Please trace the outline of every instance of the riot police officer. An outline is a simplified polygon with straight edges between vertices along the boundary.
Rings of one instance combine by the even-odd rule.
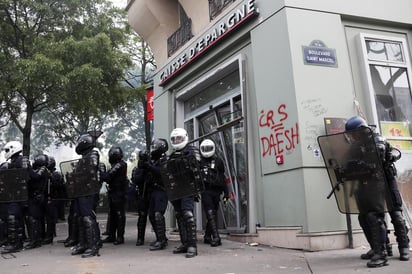
[[[174,254],[185,253],[186,258],[191,258],[197,256],[197,244],[196,225],[195,218],[193,213],[195,196],[193,194],[171,202],[174,208],[179,231],[180,239],[182,244],[173,251]],[[174,128],[170,135],[170,142],[174,150],[168,158],[178,160],[184,157],[193,156],[200,162],[200,154],[198,148],[188,144],[188,135],[186,130],[182,128]]]
[[[168,203],[168,199],[162,179],[160,168],[160,163],[162,158],[168,150],[168,145],[167,140],[159,138],[153,140],[151,144],[151,159],[149,163],[145,168],[145,184],[148,189],[148,193],[150,197],[149,206],[149,219],[150,219],[156,236],[156,240],[149,249],[152,251],[164,249],[167,245],[166,228],[164,214],[167,208]]]
[[[394,162],[400,159],[401,155],[400,151],[390,145],[384,137],[377,133],[374,133],[374,138],[377,149],[382,165],[388,186],[390,203],[393,207],[388,211],[394,228],[397,243],[401,261],[409,261],[409,243],[408,230],[402,211],[402,198],[397,185],[396,176],[396,169]],[[350,128],[369,127],[363,118],[356,116],[349,119],[346,124]],[[361,259],[372,259],[375,251],[371,248],[366,254],[362,254]],[[391,252],[390,246],[388,246],[389,240],[387,240],[387,251]],[[367,239],[368,235],[366,235]]]
[[[44,227],[45,210],[47,202],[47,193],[48,181],[50,176],[49,172],[47,168],[49,160],[48,156],[45,154],[41,154],[34,157],[33,168],[30,174],[30,179],[28,183],[28,191],[29,197],[28,201],[29,233],[30,241],[26,246],[25,244],[25,249],[29,249],[36,248],[41,246],[42,242]]]
[[[215,149],[215,144],[211,139],[206,139],[201,142],[200,147],[201,158],[200,167],[203,174],[205,189],[201,196],[202,204],[207,220],[206,229],[204,237],[204,243],[210,244],[213,247],[221,245],[221,239],[218,231],[217,222],[217,211],[219,207],[220,198],[223,192],[224,201],[228,200],[228,189],[225,180],[224,174],[225,170],[223,161],[218,157],[216,156]]]
[[[144,244],[145,234],[147,222],[149,208],[150,198],[146,185],[145,178],[146,173],[145,170],[150,160],[149,154],[145,150],[141,150],[138,155],[139,155],[138,165],[133,169],[131,181],[136,186],[138,219],[137,222],[137,237],[136,246],[140,246]],[[153,224],[154,220],[149,221]]]
[[[46,226],[45,236],[43,240],[42,244],[51,244],[56,233],[56,224],[58,216],[58,211],[60,206],[62,202],[64,203],[63,199],[67,198],[65,195],[64,186],[64,182],[62,174],[56,170],[56,162],[54,156],[49,156],[49,161],[47,167],[50,173],[49,185],[47,192],[47,199],[45,216]]]
[[[125,212],[126,202],[126,193],[128,185],[127,172],[127,164],[123,159],[123,150],[119,147],[112,147],[109,151],[109,163],[111,164],[111,168],[106,172],[101,173],[102,180],[108,182],[109,214],[110,224],[107,238],[102,241],[105,243],[112,243],[115,245],[124,244],[124,238],[126,218]]]
[[[7,204],[7,233],[8,241],[7,245],[1,253],[11,253],[21,251],[23,247],[24,224],[23,217],[23,202],[11,202]],[[10,160],[10,163],[7,165],[8,169],[20,168],[29,169],[30,165],[28,158],[21,155],[22,149],[23,149],[21,143],[17,141],[10,141],[4,146],[5,156],[6,160]]]
[[[7,211],[7,207],[8,207],[7,203],[0,203],[0,247],[1,247],[7,244],[7,217],[8,219]],[[8,169],[8,162],[2,162],[0,166],[0,170]]]
[[[96,218],[96,214],[95,209],[97,201],[96,194],[78,197],[74,199],[74,209],[78,218],[78,243],[74,248],[71,254],[74,255],[82,254],[83,258],[94,256],[99,256],[100,240],[100,233]],[[99,169],[99,162],[100,156],[97,150],[94,150],[95,144],[94,137],[89,134],[82,134],[78,139],[75,149],[76,153],[82,156],[82,159],[87,161],[89,168],[94,170],[90,174],[97,174]]]

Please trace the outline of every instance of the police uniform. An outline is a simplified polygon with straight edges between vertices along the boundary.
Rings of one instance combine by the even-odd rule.
[[[138,165],[133,169],[131,181],[136,186],[137,190],[136,194],[137,196],[137,209],[138,213],[137,228],[137,237],[136,246],[144,245],[145,234],[148,215],[149,208],[150,198],[146,184],[145,180],[146,174],[145,170],[149,160],[149,155],[144,151],[140,151]],[[153,223],[153,220],[150,221]]]
[[[29,231],[30,239],[29,243],[25,245],[25,249],[30,249],[35,248],[41,246],[42,242],[44,227],[44,221],[47,202],[47,191],[48,181],[50,176],[49,172],[47,168],[48,162],[48,155],[42,154],[35,157],[33,165],[33,168],[30,173],[30,179],[28,183],[28,189],[29,197],[28,201]]]
[[[23,247],[24,228],[23,211],[23,207],[25,202],[9,202],[11,203],[6,203],[7,207],[7,245],[1,253],[3,254],[21,251]],[[28,159],[20,154],[22,151],[22,145],[16,141],[12,141],[8,143],[4,146],[6,160],[10,159],[10,162],[7,166],[8,169],[22,168],[29,169],[30,165]]]
[[[221,245],[221,241],[217,225],[217,213],[222,193],[224,196],[224,202],[228,197],[228,189],[225,180],[224,172],[225,172],[224,164],[221,158],[217,157],[215,153],[215,145],[213,141],[209,139],[204,139],[200,145],[201,159],[200,164],[200,168],[202,172],[204,181],[205,189],[201,194],[202,204],[206,217],[207,221],[204,239],[204,243],[210,244],[212,247]]]
[[[196,225],[195,218],[193,213],[195,196],[193,195],[189,195],[179,199],[175,200],[171,202],[175,211],[175,216],[177,221],[181,243],[181,245],[172,252],[176,254],[182,253],[186,253],[186,258],[191,258],[197,256],[197,244]],[[176,128],[171,133],[170,140],[174,151],[169,155],[168,161],[171,160],[179,161],[181,159],[190,157],[200,161],[200,154],[199,149],[191,145],[188,145],[188,136],[186,130],[182,128]]]
[[[126,193],[128,185],[127,172],[127,164],[123,159],[123,153],[120,147],[112,147],[109,152],[109,161],[112,167],[107,172],[101,173],[102,179],[108,183],[109,191],[108,190],[109,206],[109,220],[110,218],[109,234],[107,238],[102,241],[108,243],[111,242],[116,245],[124,243],[124,238],[126,218],[125,212],[126,202]]]
[[[78,216],[77,224],[78,234],[78,243],[73,250],[72,255],[82,254],[82,258],[94,256],[99,256],[100,240],[100,231],[96,219],[96,211],[95,213],[98,193],[85,196],[78,197],[74,199],[73,209],[75,213],[74,214]],[[88,134],[84,134],[79,137],[76,147],[76,153],[82,156],[82,160],[84,160],[90,164],[89,168],[94,170],[90,174],[97,174],[99,169],[99,160],[100,156],[98,151],[94,150],[94,138]]]

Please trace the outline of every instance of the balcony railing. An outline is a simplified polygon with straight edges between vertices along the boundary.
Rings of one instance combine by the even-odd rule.
[[[215,18],[230,4],[236,1],[237,0],[209,0],[209,13],[210,21],[211,21]]]
[[[167,47],[168,57],[169,57],[188,41],[193,37],[191,29],[191,23],[192,23],[190,18],[189,18],[183,22],[178,30],[175,31],[167,40]]]

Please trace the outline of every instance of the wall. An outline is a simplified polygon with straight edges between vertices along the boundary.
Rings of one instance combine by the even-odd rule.
[[[256,1],[260,13],[259,17],[250,24],[211,49],[206,54],[177,75],[162,88],[155,85],[156,96],[155,109],[160,109],[161,113],[155,121],[155,132],[170,132],[174,122],[171,91],[180,90],[205,73],[239,52],[245,53],[247,61],[247,76],[248,130],[253,133],[249,141],[249,157],[253,170],[250,184],[255,192],[256,206],[256,221],[265,226],[301,226],[304,232],[346,231],[346,217],[338,211],[334,197],[326,199],[331,189],[331,185],[318,150],[317,136],[325,134],[323,117],[349,117],[356,113],[354,100],[355,87],[359,81],[356,71],[358,64],[350,57],[353,35],[342,20],[369,21],[375,18],[390,20],[398,19],[403,22],[412,22],[410,10],[411,2],[404,0],[396,1],[400,8],[384,14],[384,5],[388,3],[381,0],[353,1],[302,1],[284,0],[287,7],[283,7],[282,1]],[[336,67],[308,65],[304,63],[303,47],[309,46],[315,40],[319,40],[336,53]],[[267,149],[268,139],[279,137],[272,145],[271,149]],[[278,155],[283,155],[284,164],[279,165],[275,162]],[[352,219],[353,228],[359,228],[355,214]],[[369,18],[360,19],[355,16],[365,16]],[[251,42],[247,41],[249,29]],[[293,132],[298,132],[298,138],[294,137]],[[281,123],[281,127],[271,127]],[[159,83],[159,74],[155,83]]]

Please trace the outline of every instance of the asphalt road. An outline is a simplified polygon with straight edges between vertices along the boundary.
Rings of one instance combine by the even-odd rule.
[[[149,243],[154,240],[154,234],[148,225],[146,236],[147,242],[144,246],[135,247],[137,215],[128,213],[125,244],[116,246],[112,244],[104,244],[99,257],[85,258],[70,255],[70,249],[55,241],[67,238],[67,223],[58,223],[57,228],[57,236],[53,245],[46,245],[36,249],[10,254],[3,254],[0,258],[0,273],[4,274],[29,273],[71,273],[93,274],[108,273],[142,273],[146,274],[157,273],[179,274],[192,273],[240,274],[245,273],[324,273],[342,274],[361,273],[381,273],[408,274],[412,273],[412,261],[404,262],[398,261],[398,248],[394,247],[394,257],[389,259],[389,265],[381,268],[372,269],[366,267],[366,261],[359,259],[360,254],[367,250],[363,248],[315,252],[309,252],[258,245],[254,243],[244,243],[229,241],[223,237],[222,246],[212,247],[202,243],[202,235],[198,235],[198,251],[199,255],[193,258],[185,258],[183,254],[172,254],[173,248],[179,245],[178,234],[168,232],[169,244],[166,249],[159,251],[149,251]],[[99,214],[99,223],[104,231],[105,216]]]

